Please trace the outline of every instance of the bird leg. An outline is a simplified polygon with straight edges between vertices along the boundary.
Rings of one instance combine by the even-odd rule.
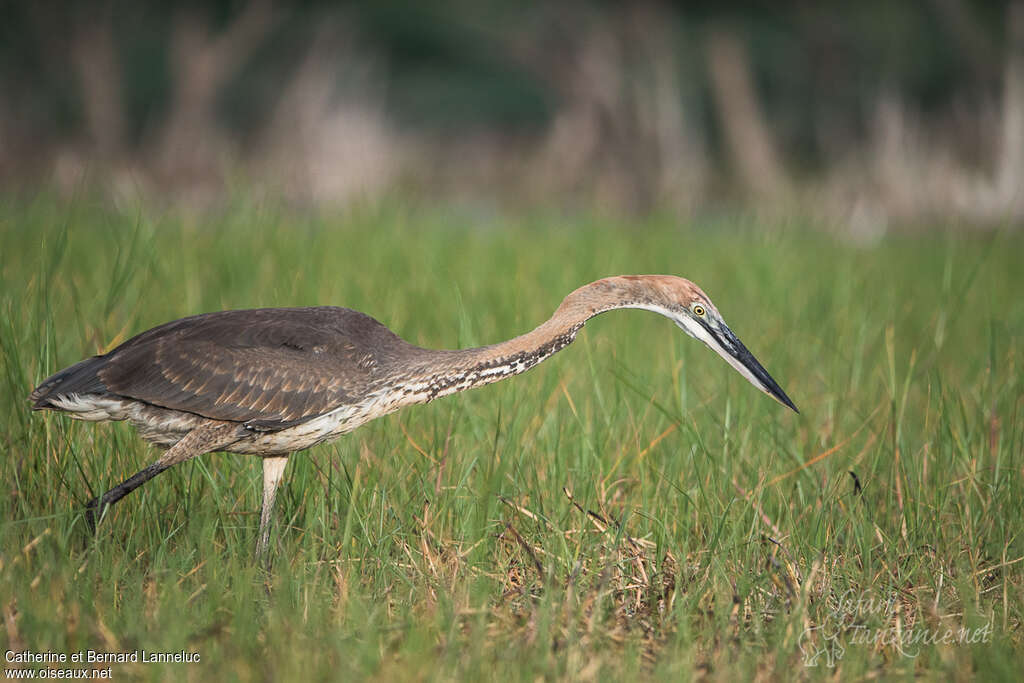
[[[238,425],[230,422],[210,422],[192,430],[165,452],[153,463],[105,493],[86,504],[86,519],[91,529],[95,531],[97,521],[101,518],[106,508],[115,503],[146,482],[170,467],[199,455],[225,447],[236,441],[238,437]]]
[[[276,497],[277,489],[282,479],[284,471],[288,461],[288,456],[269,456],[263,458],[263,499],[261,513],[259,536],[257,547],[257,559],[262,558],[266,551],[269,538],[271,514]]]

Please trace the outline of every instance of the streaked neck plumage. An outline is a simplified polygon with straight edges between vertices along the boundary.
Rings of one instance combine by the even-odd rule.
[[[620,276],[601,279],[579,288],[568,295],[549,319],[531,331],[506,341],[487,346],[457,350],[417,349],[409,364],[403,369],[403,405],[423,402],[493,382],[522,373],[569,345],[588,319],[606,311],[622,308],[642,308],[673,318],[671,299],[667,294],[671,284],[678,288],[680,282],[687,283],[699,292],[692,283],[668,276]]]

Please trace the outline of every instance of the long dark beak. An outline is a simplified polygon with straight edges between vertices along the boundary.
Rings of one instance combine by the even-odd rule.
[[[783,390],[733,332],[723,323],[718,330],[709,325],[704,326],[714,343],[709,345],[754,385],[783,405],[798,413],[800,412]]]

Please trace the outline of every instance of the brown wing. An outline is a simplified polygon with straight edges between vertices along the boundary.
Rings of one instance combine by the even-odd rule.
[[[205,314],[168,323],[133,338],[102,358],[106,361],[96,374],[108,392],[172,409],[195,413],[209,418],[244,422],[254,429],[273,430],[297,424],[347,404],[356,403],[376,387],[388,369],[409,345],[369,316],[344,308],[321,307],[296,309],[259,309]]]

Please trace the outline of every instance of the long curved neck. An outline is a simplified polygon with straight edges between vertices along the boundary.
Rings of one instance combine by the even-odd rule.
[[[417,349],[403,369],[403,405],[428,401],[457,392],[495,382],[524,372],[571,344],[586,321],[598,314],[618,308],[643,308],[669,316],[670,312],[653,297],[651,285],[641,277],[626,276],[602,279],[584,286],[569,294],[551,317],[533,330],[509,340],[488,346],[457,350],[441,350]]]

